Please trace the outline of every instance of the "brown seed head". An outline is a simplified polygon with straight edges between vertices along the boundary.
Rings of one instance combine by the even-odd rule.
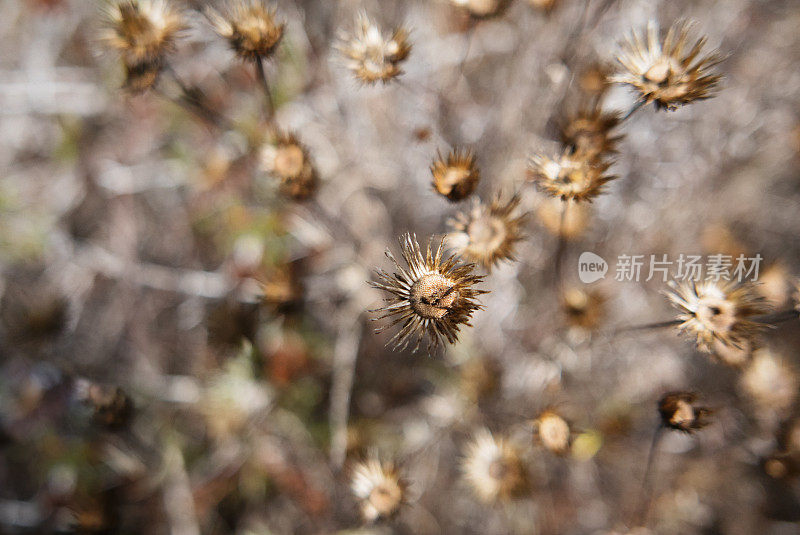
[[[706,41],[705,37],[698,39],[690,48],[689,39],[691,25],[687,23],[676,23],[669,29],[663,43],[659,40],[659,32],[657,24],[652,21],[647,25],[646,40],[635,30],[622,45],[622,51],[617,58],[625,70],[611,78],[612,81],[629,85],[637,91],[641,100],[648,104],[653,102],[657,109],[673,110],[682,105],[698,100],[709,98],[719,82],[720,75],[711,74],[707,71],[720,62],[721,58],[717,52],[701,57],[701,51]]]
[[[528,214],[514,214],[520,202],[520,196],[516,194],[506,201],[502,200],[502,195],[498,194],[489,206],[485,205],[476,200],[469,212],[462,212],[448,222],[453,231],[448,237],[449,244],[455,248],[461,256],[468,261],[477,263],[489,270],[501,260],[513,260],[516,243],[523,239],[521,227]]]
[[[351,489],[355,496],[359,499],[361,511],[365,520],[372,522],[381,518],[389,518],[395,515],[403,504],[407,502],[407,482],[401,478],[399,468],[393,463],[382,462],[374,456],[364,461],[358,463],[352,468],[351,481]]]
[[[291,133],[278,133],[273,135],[271,140],[264,145],[260,154],[260,161],[262,169],[279,180],[281,192],[297,201],[306,200],[315,193],[319,182],[316,170],[310,158],[307,148]]]
[[[715,340],[740,349],[754,342],[757,335],[765,326],[748,319],[768,311],[768,306],[750,283],[738,284],[722,281],[689,282],[679,285],[673,281],[665,294],[675,307],[682,312],[677,318],[682,321],[678,329],[695,337],[698,349],[706,353],[713,353]]]
[[[590,202],[598,195],[603,193],[605,184],[617,177],[605,174],[612,163],[598,159],[588,159],[582,154],[571,154],[569,150],[555,159],[536,154],[530,158],[529,177],[545,192],[554,197],[559,197],[563,200],[585,201]]]
[[[219,35],[227,40],[237,56],[244,60],[255,61],[272,56],[283,36],[285,25],[277,21],[275,9],[271,8],[265,0],[231,0],[228,4],[225,13],[221,14],[212,8],[207,8],[206,13],[215,30]]]
[[[343,34],[341,40],[337,47],[347,60],[346,65],[355,75],[357,79],[366,84],[373,84],[379,81],[386,83],[403,73],[399,65],[408,57],[411,50],[411,45],[408,41],[408,32],[402,28],[397,28],[388,39],[383,36],[380,28],[363,13],[358,16],[356,23],[356,29],[353,34]]]
[[[708,425],[708,418],[712,412],[709,408],[696,406],[697,394],[686,392],[673,392],[667,394],[660,399],[658,406],[658,410],[661,417],[662,425],[668,428],[690,433]]]
[[[480,175],[475,156],[470,150],[452,149],[445,159],[440,152],[430,167],[433,178],[432,184],[435,190],[452,202],[461,201],[473,193],[480,179]]]
[[[416,352],[424,335],[429,337],[429,349],[437,347],[443,338],[450,344],[456,343],[460,326],[468,326],[473,312],[483,307],[475,299],[485,291],[474,289],[475,284],[482,281],[482,276],[472,275],[474,264],[458,264],[455,256],[442,260],[443,246],[441,242],[434,255],[430,241],[424,256],[415,237],[407,233],[400,237],[403,258],[407,267],[402,267],[390,252],[385,253],[395,265],[398,272],[393,274],[377,270],[378,282],[369,283],[374,287],[391,293],[385,306],[374,311],[382,313],[377,319],[393,317],[390,327],[402,322],[402,327],[390,341],[397,349],[406,347],[413,338],[417,337]]]

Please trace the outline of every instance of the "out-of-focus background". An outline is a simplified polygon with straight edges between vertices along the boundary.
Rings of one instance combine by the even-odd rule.
[[[117,57],[99,41],[104,4],[85,0],[2,0],[0,9],[0,533],[406,534],[617,533],[782,535],[800,532],[800,425],[797,411],[799,330],[795,319],[767,332],[762,349],[735,368],[701,353],[671,328],[611,334],[615,327],[673,319],[662,281],[615,282],[612,261],[622,254],[761,254],[761,288],[777,310],[790,308],[792,278],[800,274],[800,4],[793,0],[559,0],[548,11],[532,1],[516,0],[498,17],[477,21],[445,1],[401,0],[348,1],[282,0],[275,5],[288,28],[277,54],[267,65],[280,127],[294,132],[309,149],[322,183],[314,198],[301,204],[283,196],[254,160],[264,138],[263,99],[252,66],[237,59],[201,14],[202,0],[184,5],[191,26],[171,58],[171,68],[231,122],[219,129],[174,104],[179,87],[166,76],[155,91],[133,96],[121,88],[124,74]],[[392,268],[382,253],[404,232],[440,237],[459,208],[433,192],[429,167],[437,151],[472,146],[483,176],[477,194],[486,200],[498,189],[522,191],[522,209],[531,213],[515,262],[501,263],[480,287],[491,291],[457,344],[433,355],[393,351],[368,318],[383,296],[367,285],[374,268]],[[573,314],[568,314],[554,272],[560,220],[559,204],[524,182],[530,153],[559,151],[554,126],[591,82],[593,69],[613,68],[619,39],[654,18],[664,27],[687,18],[726,58],[716,69],[724,76],[718,96],[668,113],[643,108],[623,124],[609,191],[579,213],[564,254],[567,293],[572,292]],[[362,9],[385,28],[408,26],[413,49],[398,82],[366,87],[355,81],[333,46]],[[526,496],[484,506],[465,482],[458,467],[466,444],[483,427],[517,443],[531,484]],[[390,520],[364,526],[347,469],[370,451],[397,462],[410,483],[408,503]],[[674,389],[696,391],[714,411],[713,423],[694,435],[671,433],[662,439],[654,464],[647,530],[638,526],[636,514],[661,394]],[[535,440],[531,420],[553,407],[571,424],[574,445],[566,455],[552,455]],[[577,257],[590,250],[612,263],[607,279],[587,287],[577,280]],[[628,110],[635,100],[626,88],[613,87],[604,102],[606,109]]]

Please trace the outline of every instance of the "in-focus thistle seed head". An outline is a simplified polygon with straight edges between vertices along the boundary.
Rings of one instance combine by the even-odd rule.
[[[476,200],[470,210],[458,214],[448,222],[453,231],[447,238],[448,244],[455,249],[466,260],[480,265],[489,270],[501,260],[514,260],[515,245],[523,238],[521,227],[528,214],[515,214],[521,199],[517,193],[505,201],[499,193],[488,206]]]
[[[408,484],[401,476],[399,468],[393,463],[383,462],[375,457],[371,457],[354,465],[351,474],[351,490],[359,500],[359,505],[364,519],[369,522],[392,517],[397,513],[403,504],[407,502],[407,494]]]
[[[428,336],[429,349],[438,347],[443,337],[450,344],[455,343],[461,326],[469,326],[473,312],[482,308],[475,298],[486,291],[475,289],[474,285],[481,282],[484,277],[473,274],[474,264],[459,264],[455,255],[442,260],[443,240],[434,253],[429,240],[427,251],[423,254],[415,236],[407,233],[400,237],[402,256],[406,267],[402,266],[387,249],[386,255],[395,265],[396,272],[391,274],[382,270],[377,270],[378,281],[369,283],[374,287],[388,292],[392,295],[385,300],[386,305],[374,311],[382,314],[375,319],[392,318],[389,328],[401,323],[400,329],[389,342],[399,349],[405,348],[413,339],[417,339],[414,351],[418,349],[423,337]]]
[[[519,452],[505,437],[495,437],[486,429],[481,429],[475,434],[473,439],[466,445],[461,465],[464,478],[478,498],[487,503],[509,500],[519,495],[526,489],[527,477]]]
[[[260,163],[263,170],[278,179],[281,191],[292,199],[300,201],[308,199],[316,192],[319,182],[316,170],[310,158],[308,149],[291,133],[278,132],[272,135],[272,139],[263,146],[260,153]]]
[[[715,341],[738,348],[742,348],[754,342],[756,336],[765,326],[749,319],[755,316],[767,312],[768,308],[764,300],[755,290],[752,284],[720,281],[687,282],[679,285],[672,281],[666,295],[673,305],[681,311],[677,318],[682,321],[678,328],[695,338],[699,350],[706,353],[713,353]]]
[[[559,197],[564,201],[568,200],[592,202],[593,198],[604,192],[605,185],[617,177],[606,174],[611,163],[598,158],[589,159],[578,153],[572,155],[568,149],[560,156],[554,159],[538,154],[534,155],[530,158],[529,173],[529,179],[533,181],[546,193],[554,197]]]
[[[337,47],[346,59],[346,65],[354,74],[357,79],[366,84],[374,84],[380,81],[386,83],[402,74],[401,63],[406,60],[411,50],[411,45],[408,40],[408,32],[403,28],[397,28],[388,39],[382,33],[381,28],[368,18],[365,13],[360,13],[357,18],[355,31],[351,34],[344,33]]]
[[[186,27],[181,12],[174,8],[165,0],[122,0],[107,6],[107,26],[101,36],[104,42],[111,48],[119,52],[127,74],[126,86],[133,90],[143,90],[152,86],[165,63],[167,55],[175,49],[175,43]]]
[[[566,454],[569,450],[571,442],[571,431],[568,422],[556,412],[554,410],[548,409],[541,413],[538,418],[534,421],[535,429],[538,438],[543,447],[553,453],[560,455]]]
[[[620,116],[616,113],[603,111],[600,101],[596,99],[592,102],[583,103],[577,110],[566,117],[559,126],[559,136],[562,144],[579,157],[590,160],[609,155],[616,152],[617,143],[622,139],[623,135],[614,135],[613,130],[620,122]]]
[[[439,153],[431,166],[431,171],[433,178],[432,183],[434,190],[452,202],[460,201],[471,195],[475,190],[480,179],[480,173],[473,151],[455,148],[451,150],[445,158]]]
[[[206,9],[207,16],[217,33],[222,37],[227,40],[237,56],[244,60],[255,61],[272,56],[280,42],[283,36],[285,25],[276,19],[276,11],[264,0],[230,0],[223,14],[211,8]]]
[[[667,428],[677,430],[688,433],[691,433],[708,425],[708,418],[712,412],[709,408],[697,406],[698,395],[689,392],[672,392],[665,395],[659,400],[658,409],[661,419],[662,425]]]
[[[659,38],[659,28],[653,20],[649,22],[645,38],[635,30],[621,45],[622,52],[616,57],[625,70],[611,77],[611,81],[629,85],[638,93],[640,100],[647,104],[654,103],[657,109],[673,110],[692,101],[710,98],[721,77],[708,71],[722,60],[717,52],[706,55],[700,55],[706,41],[705,37],[700,38],[690,46],[690,36],[691,24],[684,22],[675,23],[668,31],[662,43]]]

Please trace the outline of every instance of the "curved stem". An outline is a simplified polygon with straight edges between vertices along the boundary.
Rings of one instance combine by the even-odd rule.
[[[274,118],[275,112],[272,96],[268,79],[264,65],[264,58],[259,57],[256,61],[259,82],[265,95],[266,105],[266,111],[268,120],[272,122]]]
[[[646,103],[646,101],[642,99],[639,99],[624,116],[620,119],[620,123],[625,121],[630,118],[633,114],[643,107]]]

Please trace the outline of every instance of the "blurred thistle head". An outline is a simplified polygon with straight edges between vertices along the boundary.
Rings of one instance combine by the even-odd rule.
[[[559,136],[561,141],[569,150],[583,158],[590,160],[616,152],[617,143],[622,139],[623,135],[615,135],[611,132],[620,124],[620,114],[612,112],[608,113],[603,111],[599,99],[592,102],[585,102],[574,112],[568,115],[559,126]]]
[[[769,309],[764,300],[756,291],[751,283],[739,283],[724,281],[704,281],[699,283],[691,281],[680,284],[671,281],[669,290],[665,293],[674,306],[681,311],[677,318],[681,323],[678,329],[695,337],[698,349],[706,353],[713,353],[715,341],[741,349],[755,340],[756,336],[765,326],[749,319],[765,312]]]
[[[782,412],[790,409],[798,398],[798,376],[796,371],[782,356],[767,348],[762,348],[755,351],[740,377],[740,386],[750,399],[756,404],[758,408],[767,411]]]
[[[689,392],[672,392],[665,395],[659,400],[658,407],[662,425],[667,428],[677,430],[688,433],[691,433],[708,425],[708,417],[712,414],[711,410],[705,407],[701,407],[696,404],[698,397],[696,394]]]
[[[518,450],[504,437],[495,437],[486,429],[480,429],[465,448],[461,466],[464,478],[478,498],[487,503],[508,500],[521,494],[526,488],[527,479],[524,467]]]
[[[552,409],[548,409],[541,413],[534,422],[535,430],[538,438],[543,447],[553,453],[560,455],[566,454],[569,450],[571,442],[571,431],[568,423],[565,419]]]
[[[559,0],[527,0],[529,5],[535,9],[542,11],[546,13],[551,11],[555,7]]]
[[[440,152],[430,167],[433,178],[432,185],[437,192],[452,202],[460,201],[471,195],[476,188],[480,178],[480,173],[474,153],[469,150],[456,149],[450,151],[445,159]]]
[[[477,402],[496,391],[500,381],[501,370],[497,362],[486,358],[475,357],[469,359],[461,365],[459,370],[460,388],[461,393],[470,401]]]
[[[175,49],[175,43],[186,28],[181,12],[174,8],[165,0],[121,0],[109,5],[106,10],[107,14],[107,26],[102,35],[103,41],[110,47],[119,52],[127,75],[126,85],[133,90],[145,90],[154,84],[158,74],[165,64],[167,55]]]
[[[570,326],[586,329],[592,329],[598,326],[602,320],[603,316],[603,307],[605,300],[602,294],[594,290],[587,291],[577,287],[572,287],[564,290],[561,297],[562,303],[562,308],[566,316],[567,322]]]
[[[562,237],[567,240],[574,240],[582,236],[587,227],[590,215],[590,205],[570,200],[564,201],[555,197],[544,198],[536,211],[537,219],[551,235]]]
[[[117,430],[125,428],[132,420],[134,413],[134,406],[132,401],[122,388],[92,383],[85,380],[79,380],[76,384],[76,396],[93,410],[93,421],[98,425],[111,430]]]
[[[227,40],[238,57],[244,60],[255,61],[272,56],[283,36],[285,25],[276,19],[276,10],[270,6],[266,0],[230,0],[224,13],[220,13],[212,8],[207,8],[206,15],[217,33],[222,37]]]
[[[301,143],[293,133],[277,132],[272,135],[270,140],[265,143],[260,152],[260,163],[263,170],[278,179],[281,191],[286,195],[297,201],[307,200],[316,192],[319,182],[315,166],[310,158],[308,149]]]
[[[692,101],[710,98],[721,77],[708,71],[722,60],[717,52],[706,55],[700,55],[707,38],[703,36],[690,46],[690,36],[691,24],[686,22],[675,23],[668,31],[662,43],[659,39],[659,27],[654,21],[650,21],[647,26],[646,39],[636,30],[621,44],[622,52],[616,57],[625,70],[611,77],[612,82],[626,84],[634,88],[640,101],[646,104],[654,103],[657,109],[673,110]]]
[[[400,241],[403,259],[407,267],[403,267],[387,249],[386,255],[395,265],[397,272],[391,274],[383,270],[377,270],[378,281],[369,283],[374,287],[388,292],[392,295],[385,300],[387,305],[373,311],[382,313],[375,319],[392,318],[388,328],[402,323],[400,330],[389,340],[399,349],[404,348],[416,337],[417,341],[414,351],[418,349],[422,338],[427,335],[429,342],[429,349],[439,347],[442,337],[450,344],[455,344],[461,326],[470,326],[471,315],[482,307],[475,298],[486,291],[475,289],[474,285],[481,282],[484,277],[473,274],[474,264],[459,264],[455,255],[442,259],[443,239],[434,253],[429,240],[424,256],[415,236],[407,233],[400,237]]]
[[[362,12],[357,17],[355,31],[351,34],[344,33],[337,47],[346,59],[346,66],[353,72],[357,79],[366,84],[373,84],[379,82],[386,83],[402,74],[401,63],[406,60],[411,50],[411,45],[408,40],[408,32],[403,28],[395,29],[390,38],[384,37],[380,28]]]
[[[476,263],[489,270],[501,260],[514,260],[514,250],[517,244],[523,237],[521,227],[528,214],[514,214],[521,200],[518,193],[507,200],[502,200],[502,195],[498,194],[488,206],[476,200],[469,211],[460,213],[448,222],[453,231],[447,238],[448,244],[457,250],[458,254],[468,261]]]
[[[507,5],[507,0],[450,0],[451,4],[467,11],[470,16],[477,18],[488,18],[494,16],[499,15]]]
[[[592,202],[593,198],[604,192],[605,184],[617,177],[605,174],[612,163],[597,158],[590,159],[579,153],[572,154],[568,149],[561,156],[554,159],[538,154],[531,156],[529,170],[529,178],[535,182],[544,192],[554,197],[559,197],[564,201],[568,200]]]
[[[351,474],[351,490],[359,500],[359,505],[364,519],[369,522],[389,518],[395,515],[408,498],[408,484],[401,476],[399,468],[393,463],[384,462],[373,456],[354,465]]]

